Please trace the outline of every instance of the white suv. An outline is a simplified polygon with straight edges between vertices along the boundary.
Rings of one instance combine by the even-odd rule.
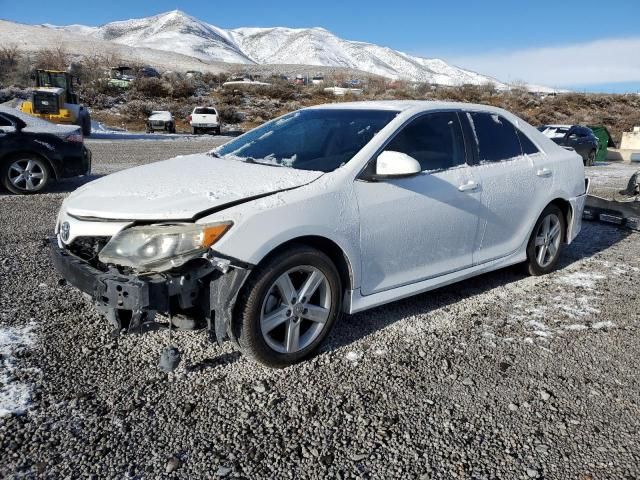
[[[90,295],[116,326],[134,328],[158,312],[185,313],[206,319],[209,331],[220,341],[228,337],[254,359],[271,366],[286,366],[313,353],[343,313],[354,313],[516,263],[524,263],[532,275],[546,274],[556,266],[563,244],[572,242],[580,230],[587,184],[580,156],[560,147],[525,122],[504,110],[481,105],[401,101],[395,102],[357,102],[314,107],[291,113],[244,134],[210,153],[187,156],[121,171],[88,184],[67,197],[59,214],[52,250],[55,266],[69,282]]]
[[[189,117],[189,121],[192,128],[192,132],[194,135],[203,132],[212,131],[219,135],[221,131],[221,124],[219,119],[219,115],[216,109],[212,107],[195,107],[193,111]]]

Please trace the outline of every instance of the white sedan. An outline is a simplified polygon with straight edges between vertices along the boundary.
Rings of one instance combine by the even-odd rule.
[[[93,297],[98,308],[119,328],[133,328],[153,319],[155,312],[188,315],[205,325],[219,342],[228,337],[253,359],[270,366],[283,367],[307,357],[320,345],[342,313],[354,313],[513,264],[523,263],[534,276],[552,271],[564,246],[579,234],[587,187],[582,160],[575,152],[561,148],[524,121],[504,110],[482,105],[405,101],[333,104],[300,110],[265,124],[206,154],[191,155],[125,170],[97,180],[77,190],[64,201],[59,215],[51,253],[55,266],[69,282]]]

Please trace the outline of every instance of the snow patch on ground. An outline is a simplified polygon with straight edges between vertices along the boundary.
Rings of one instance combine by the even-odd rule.
[[[358,351],[349,351],[345,356],[348,361],[355,363],[359,361],[363,356],[363,353]]]
[[[593,272],[580,271],[562,275],[555,281],[558,283],[571,286],[593,289],[598,281],[608,278],[604,275]]]
[[[595,330],[597,330],[609,328],[613,328],[615,325],[613,322],[609,321],[600,321],[602,322],[597,322],[592,325],[591,328]]]
[[[16,380],[16,374],[18,370],[15,354],[29,347],[34,343],[35,337],[33,333],[33,326],[18,328],[0,326],[0,417],[13,414],[21,414],[25,412],[29,406],[31,398],[31,389],[30,385]]]
[[[607,278],[603,270],[608,274],[619,275],[628,271],[626,266],[618,265],[614,269],[612,264],[605,269],[596,261],[587,260],[579,266],[555,272],[548,277],[534,278],[530,277],[519,282],[518,288],[534,291],[542,284],[542,288],[551,289],[553,294],[535,298],[535,302],[521,302],[514,305],[514,311],[507,323],[524,325],[526,332],[525,342],[529,343],[540,340],[549,340],[556,334],[610,328],[609,322],[596,322],[602,295],[599,290],[600,283]]]

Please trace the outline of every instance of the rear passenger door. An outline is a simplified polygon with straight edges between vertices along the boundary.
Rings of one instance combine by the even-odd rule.
[[[498,114],[485,112],[469,112],[466,116],[472,128],[476,144],[477,165],[471,168],[480,180],[482,192],[479,225],[474,250],[474,264],[481,264],[510,255],[516,251],[528,237],[533,217],[538,214],[535,198],[537,176],[534,170],[534,160],[529,154],[524,154],[519,135],[523,135],[508,120]]]

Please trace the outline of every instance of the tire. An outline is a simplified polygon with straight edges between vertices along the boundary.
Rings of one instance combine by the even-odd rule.
[[[591,150],[588,155],[586,160],[585,163],[586,166],[592,166],[595,164],[596,154],[596,150]]]
[[[253,272],[243,289],[236,305],[234,331],[242,352],[253,360],[270,367],[281,368],[297,363],[312,354],[327,336],[340,315],[343,292],[339,273],[332,261],[322,252],[304,245],[296,245],[270,258]],[[315,285],[310,298],[294,298],[302,294],[304,286]],[[284,296],[294,296],[285,301]],[[314,321],[306,317],[315,317]]]
[[[84,137],[90,137],[92,132],[92,128],[90,115],[87,112],[87,114],[83,116],[82,127],[82,132]]]
[[[198,135],[199,133],[199,129],[195,127],[193,127],[192,130],[192,134],[194,135]]]
[[[526,264],[529,275],[538,276],[546,274],[550,272],[554,269],[561,254],[563,243],[566,237],[566,221],[562,212],[556,205],[551,204],[547,206],[540,216],[535,225],[527,246],[527,260]],[[557,232],[553,233],[557,227]],[[549,222],[546,225],[547,218]]]
[[[221,133],[221,129],[220,127],[216,127],[214,130],[214,132],[216,135],[220,135]]]
[[[1,182],[4,187],[12,193],[21,195],[38,193],[44,190],[50,181],[52,176],[48,161],[36,154],[26,153],[13,156],[8,159],[0,166]],[[26,170],[30,173],[28,178],[23,177]]]

